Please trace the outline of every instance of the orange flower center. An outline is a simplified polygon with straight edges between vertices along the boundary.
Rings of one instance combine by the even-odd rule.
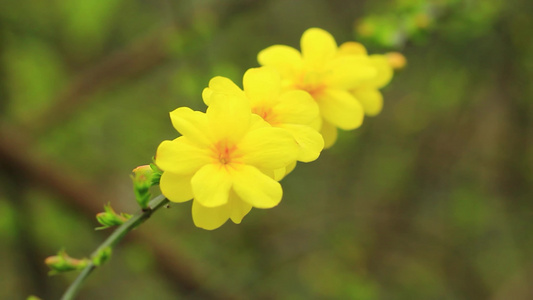
[[[294,87],[297,89],[305,90],[316,100],[319,95],[323,92],[326,87],[326,85],[322,82],[321,78],[321,74],[318,72],[305,72],[301,74],[299,80],[295,81]]]
[[[307,91],[313,98],[313,99],[317,100],[317,97],[322,93],[325,88],[325,85],[317,85],[319,86],[311,85],[296,85],[296,88],[299,89]]]
[[[226,140],[222,140],[215,144],[213,151],[214,157],[220,164],[225,165],[229,164],[236,158],[235,152],[237,148],[237,146],[232,143],[231,143]]]
[[[267,122],[273,126],[277,124],[278,122],[276,115],[273,111],[271,107],[257,106],[259,107],[252,107],[252,113],[254,113],[258,115],[264,119]]]

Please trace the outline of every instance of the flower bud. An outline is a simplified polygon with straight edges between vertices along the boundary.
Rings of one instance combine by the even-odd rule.
[[[45,264],[51,268],[50,275],[54,275],[59,273],[64,272],[75,270],[80,270],[86,267],[89,262],[89,260],[85,258],[83,259],[76,259],[69,256],[67,254],[64,250],[60,250],[57,255],[49,257],[45,259]]]
[[[406,58],[401,53],[397,52],[390,52],[386,54],[387,61],[388,59],[389,64],[393,69],[398,70],[402,69],[406,66],[407,62]]]
[[[92,257],[92,262],[97,266],[99,266],[106,262],[110,258],[112,253],[112,249],[110,246],[99,251],[97,254]]]
[[[132,216],[130,215],[125,213],[117,214],[110,205],[109,202],[106,206],[105,204],[104,207],[105,212],[101,212],[96,215],[96,218],[99,223],[104,226],[96,228],[98,230],[105,229],[110,227],[122,225],[125,222]]]
[[[146,165],[140,166],[134,169],[131,177],[133,182],[134,189],[134,193],[137,201],[141,207],[143,209],[147,208],[151,195],[149,191],[150,187],[159,182],[160,172],[154,164]],[[153,182],[156,181],[156,183]]]

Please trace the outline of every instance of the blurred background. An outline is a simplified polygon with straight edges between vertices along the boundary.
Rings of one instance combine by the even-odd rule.
[[[79,299],[533,299],[533,68],[533,6],[529,0],[428,0],[366,1],[284,0],[170,1],[0,0],[0,299],[23,299],[32,293],[44,299],[57,299],[77,274],[48,275],[43,260],[63,247],[72,257],[88,256],[112,231],[94,231],[98,225],[94,216],[109,201],[117,211],[136,212],[129,174],[134,167],[150,162],[160,141],[177,137],[167,113],[181,105],[204,111],[200,93],[212,76],[223,75],[239,83],[246,69],[257,66],[256,54],[272,44],[286,44],[299,48],[300,35],[309,27],[320,27],[332,33],[339,44],[353,39],[364,43],[372,54],[399,50],[409,61],[384,90],[384,111],[376,117],[366,119],[361,129],[341,133],[338,143],[314,163],[300,165],[284,181],[284,201],[272,210],[253,210],[239,226],[229,223],[212,232],[193,227],[189,202],[162,209],[118,246],[110,262],[94,272],[83,286]]]

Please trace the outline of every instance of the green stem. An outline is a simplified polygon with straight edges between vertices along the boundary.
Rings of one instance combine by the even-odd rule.
[[[125,235],[148,219],[152,213],[169,202],[162,194],[152,199],[149,203],[148,208],[145,209],[136,214],[123,224],[118,227],[92,254],[91,258],[97,257],[99,255],[108,248],[113,248]],[[61,300],[73,300],[80,288],[82,283],[97,266],[92,260],[82,271],[62,296]]]

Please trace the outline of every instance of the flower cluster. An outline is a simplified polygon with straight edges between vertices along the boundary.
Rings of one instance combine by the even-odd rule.
[[[229,219],[238,224],[252,208],[272,208],[282,200],[282,189],[279,181],[295,167],[297,162],[310,162],[316,160],[323,149],[333,145],[337,136],[337,127],[346,131],[361,126],[364,115],[373,116],[381,111],[383,100],[379,89],[388,83],[392,76],[392,66],[384,55],[368,55],[362,44],[347,42],[338,47],[333,37],[323,29],[311,28],[304,33],[301,40],[301,52],[291,47],[280,45],[271,46],[259,53],[258,60],[262,67],[249,69],[244,75],[242,89],[226,77],[214,77],[201,95],[208,108],[205,113],[181,107],[171,112],[170,117],[174,128],[182,135],[171,141],[164,141],[158,146],[155,163],[163,172],[160,181],[160,190],[172,202],[183,202],[193,199],[192,214],[195,225],[209,230],[218,228]]]

